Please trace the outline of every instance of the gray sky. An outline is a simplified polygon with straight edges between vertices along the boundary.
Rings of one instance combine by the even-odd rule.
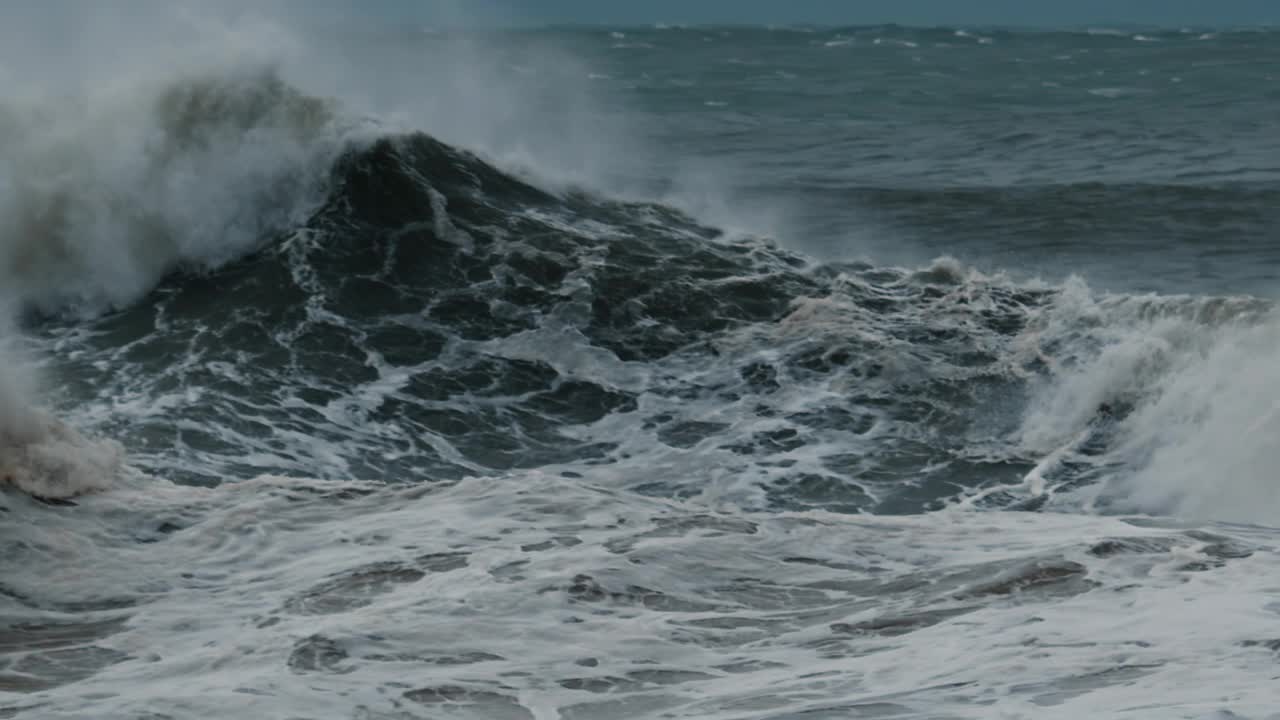
[[[470,0],[373,0],[367,4],[430,21],[446,5],[467,15],[527,22],[613,24],[648,23],[734,23],[755,24],[788,23],[851,24],[895,22],[905,24],[980,24],[1053,26],[1111,22],[1165,25],[1248,25],[1280,23],[1280,0]]]

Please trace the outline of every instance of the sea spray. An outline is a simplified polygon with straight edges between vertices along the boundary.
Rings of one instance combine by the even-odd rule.
[[[8,149],[0,158],[0,279],[22,305],[49,313],[72,309],[86,315],[127,303],[150,289],[166,273],[179,267],[210,269],[241,256],[278,231],[303,218],[320,198],[326,168],[341,145],[329,102],[304,95],[283,83],[270,67],[231,67],[138,86],[106,96],[42,102],[8,109],[0,126],[0,139]]]
[[[1076,468],[1101,470],[1103,481],[1065,496],[1069,505],[1079,505],[1082,497],[1112,509],[1225,521],[1268,522],[1280,511],[1280,488],[1273,471],[1280,459],[1274,439],[1280,424],[1280,409],[1270,391],[1279,380],[1274,359],[1280,348],[1280,321],[1270,303],[1256,298],[1094,294],[1079,280],[1066,283],[1054,302],[1036,312],[1019,341],[1024,352],[1040,353],[1049,369],[1035,384],[1016,436],[1020,451],[1032,458],[1069,457]]]
[[[111,440],[96,440],[88,438],[38,405],[39,380],[37,371],[16,346],[14,330],[0,325],[0,482],[36,496],[46,498],[64,498],[107,488],[122,469],[124,457],[123,447]]]

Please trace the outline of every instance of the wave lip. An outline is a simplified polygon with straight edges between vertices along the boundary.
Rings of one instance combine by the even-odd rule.
[[[0,208],[0,277],[12,300],[47,313],[71,308],[88,314],[134,301],[176,267],[214,268],[259,246],[265,237],[300,223],[322,198],[326,170],[341,147],[347,129],[332,102],[308,96],[283,82],[272,68],[248,67],[181,76],[177,81],[147,84],[102,95],[0,108]]]

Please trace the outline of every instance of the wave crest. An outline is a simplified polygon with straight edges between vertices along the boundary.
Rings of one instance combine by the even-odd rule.
[[[245,68],[189,77],[171,83],[136,87],[124,92],[0,109],[0,142],[9,148],[0,158],[0,278],[18,303],[49,313],[69,306],[85,313],[122,305],[136,299],[175,266],[214,267],[255,248],[264,237],[300,222],[321,198],[326,169],[340,147],[343,131],[332,103],[297,92],[269,68]]]

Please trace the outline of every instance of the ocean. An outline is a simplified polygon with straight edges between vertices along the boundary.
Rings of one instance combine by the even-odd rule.
[[[1278,718],[1280,644],[1280,315],[1280,32],[1266,30],[644,27],[453,31],[285,26],[244,20],[211,31],[145,34],[110,51],[35,71],[0,51],[0,346],[0,718],[101,719],[833,720],[837,718]]]

